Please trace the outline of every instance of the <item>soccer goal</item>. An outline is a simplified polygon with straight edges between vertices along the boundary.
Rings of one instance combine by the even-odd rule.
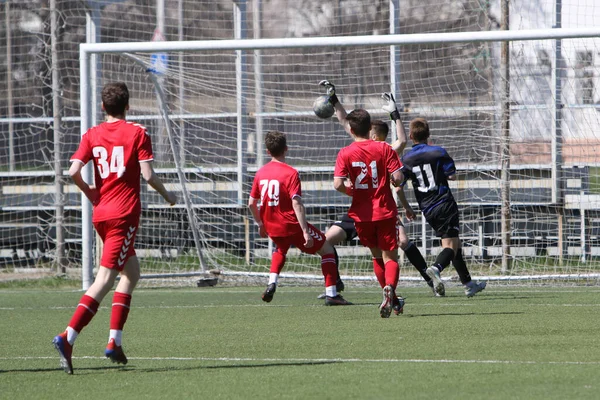
[[[460,205],[464,254],[474,276],[495,280],[588,279],[598,282],[600,275],[600,187],[597,182],[600,153],[600,62],[591,55],[600,53],[600,28],[592,28],[274,39],[84,44],[80,46],[82,133],[93,124],[98,113],[96,92],[101,83],[94,66],[102,65],[102,80],[122,80],[129,85],[132,95],[130,118],[147,126],[154,143],[157,172],[184,201],[170,208],[149,187],[143,195],[144,209],[137,247],[146,276],[190,277],[219,271],[222,276],[249,279],[268,275],[271,244],[258,236],[246,206],[253,173],[268,160],[263,144],[263,133],[278,129],[288,134],[288,162],[300,171],[309,221],[324,231],[348,209],[350,199],[333,190],[332,177],[336,153],[351,140],[334,118],[322,121],[311,112],[313,100],[324,92],[318,83],[323,78],[335,83],[339,99],[347,109],[366,108],[374,118],[387,119],[380,93],[392,90],[398,100],[405,123],[418,115],[429,119],[433,142],[447,148],[458,167],[458,180],[451,187]],[[339,245],[341,275],[347,279],[372,280],[372,265],[368,251],[355,240]],[[318,259],[290,251],[283,277],[322,279]],[[440,244],[423,220],[405,224],[409,235],[430,262],[438,252]],[[84,208],[84,267],[91,272],[94,248],[87,204]],[[402,264],[401,279],[412,282],[421,279],[409,263]]]

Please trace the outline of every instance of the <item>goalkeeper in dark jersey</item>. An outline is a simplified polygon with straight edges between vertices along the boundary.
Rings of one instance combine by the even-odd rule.
[[[445,296],[445,288],[440,274],[449,264],[453,264],[465,289],[465,293],[469,298],[486,288],[486,281],[478,282],[472,280],[463,257],[459,235],[459,213],[457,204],[447,182],[455,179],[456,168],[453,160],[444,148],[437,146],[432,146],[427,143],[430,135],[429,126],[425,118],[415,118],[409,124],[409,135],[413,143],[412,149],[405,153],[401,159],[403,165],[402,169],[405,179],[404,185],[409,179],[413,186],[418,205],[428,223],[435,231],[437,236],[441,238],[442,250],[438,255],[433,266],[427,268],[427,273],[434,282],[434,289],[439,296]],[[400,198],[407,211],[407,218],[415,217],[404,196]]]

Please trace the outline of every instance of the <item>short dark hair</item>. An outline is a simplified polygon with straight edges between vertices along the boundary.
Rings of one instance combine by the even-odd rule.
[[[371,120],[370,115],[367,110],[361,109],[356,109],[348,113],[346,119],[355,135],[362,138],[368,138],[371,127]]]
[[[273,157],[278,157],[284,154],[287,147],[287,142],[285,134],[279,131],[269,131],[265,136],[265,147]]]
[[[108,115],[115,116],[124,114],[129,103],[129,92],[125,83],[121,82],[113,82],[105,85],[102,90],[101,96],[105,111]]]
[[[430,135],[430,132],[428,122],[423,118],[418,118],[411,120],[409,127],[410,134],[414,141],[421,142],[426,142]]]
[[[371,123],[371,129],[375,134],[377,136],[379,140],[384,141],[385,141],[388,135],[389,131],[389,127],[387,123],[381,120],[373,120]]]

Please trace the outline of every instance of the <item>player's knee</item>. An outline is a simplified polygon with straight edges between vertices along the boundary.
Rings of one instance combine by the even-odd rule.
[[[400,249],[404,250],[408,248],[409,242],[408,238],[404,237],[399,237],[398,240],[398,245],[400,248]]]

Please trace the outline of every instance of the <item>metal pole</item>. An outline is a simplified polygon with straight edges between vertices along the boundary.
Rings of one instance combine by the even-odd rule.
[[[551,167],[552,189],[552,203],[557,205],[557,210],[558,226],[562,228],[564,225],[564,193],[562,190],[562,119],[562,81],[564,74],[562,52],[562,40],[558,38],[555,42],[555,63],[552,73],[554,81],[553,89],[554,103],[554,112],[555,122],[553,126],[553,134],[551,138],[551,154],[552,158]],[[558,249],[559,257],[559,264],[562,265],[566,251],[566,240],[563,240],[564,231],[561,228],[558,232],[559,240],[559,245]],[[553,28],[557,29],[562,27],[562,0],[556,0],[555,7],[555,24]]]
[[[235,64],[236,72],[236,89],[237,105],[236,109],[237,117],[237,163],[238,175],[237,179],[238,183],[238,205],[242,206],[244,199],[244,185],[246,178],[245,150],[244,141],[246,140],[248,128],[247,123],[247,109],[246,105],[247,91],[246,84],[247,80],[246,65],[246,57],[243,50],[235,50],[236,58]],[[234,2],[234,21],[235,39],[246,39],[247,33],[247,27],[246,22],[247,18],[246,9],[246,0],[239,0]]]
[[[184,102],[185,98],[184,67],[184,53],[179,51],[178,58],[178,67],[179,71],[178,75],[179,95],[179,113],[183,116],[185,111]],[[185,168],[186,157],[185,152],[185,120],[182,116],[180,120],[179,129],[179,153],[180,164],[182,168]],[[178,40],[183,42],[184,38],[183,24],[184,14],[184,9],[183,0],[179,0],[178,5]]]
[[[397,100],[398,104],[403,104],[401,93],[400,83],[401,79],[400,74],[400,46],[392,45],[390,47],[390,89]],[[390,12],[389,21],[389,25],[390,34],[399,34],[400,30],[400,17],[399,0],[390,0],[389,5]],[[391,139],[393,143],[397,138],[397,133],[395,128],[393,126]]]
[[[510,42],[504,40],[501,45],[501,131],[501,202],[502,256],[502,265],[501,269],[502,273],[508,273],[511,269],[511,256],[510,252],[511,232],[510,187],[510,78],[510,63],[509,46]],[[501,30],[509,30],[509,0],[502,0],[501,7]]]
[[[51,24],[51,49],[52,87],[53,109],[53,123],[54,157],[55,189],[56,245],[56,258],[57,268],[61,273],[66,273],[66,265],[64,253],[64,201],[61,150],[61,119],[62,105],[60,93],[60,81],[58,57],[58,35],[57,33],[58,21],[56,5],[56,0],[50,0]]]
[[[264,146],[263,117],[259,114],[264,111],[263,84],[261,50],[257,49],[254,52],[255,95],[255,103],[256,111],[259,115],[257,116],[255,121],[256,133],[256,166],[259,167],[263,165],[264,161]],[[253,17],[254,39],[261,39],[261,26],[262,4],[262,0],[253,0]]]
[[[7,88],[8,123],[9,151],[9,171],[14,171],[15,169],[14,134],[14,124],[13,120],[14,114],[12,78],[12,46],[11,29],[10,6],[10,1],[5,2],[6,43],[7,72],[6,76]]]

